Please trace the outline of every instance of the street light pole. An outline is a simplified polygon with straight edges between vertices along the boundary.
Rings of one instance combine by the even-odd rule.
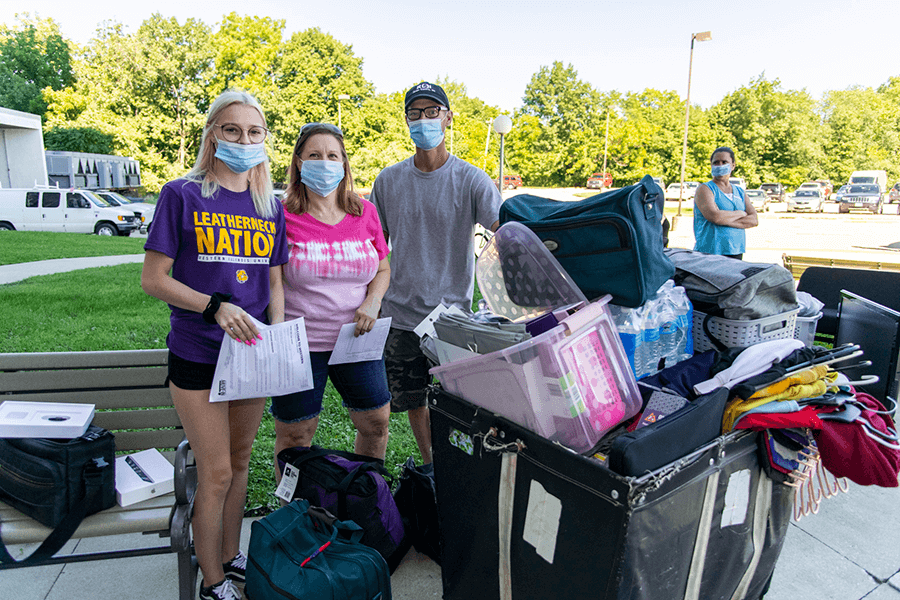
[[[499,174],[498,182],[501,195],[504,187],[503,182],[504,150],[504,136],[511,131],[512,125],[512,121],[510,117],[506,115],[500,115],[493,121],[493,129],[500,135]]]
[[[681,216],[681,210],[684,193],[684,189],[686,162],[686,155],[690,109],[690,96],[693,50],[695,41],[707,41],[711,40],[711,31],[697,33],[692,33],[691,40],[688,83],[687,92],[685,121],[682,156],[681,162],[680,179],[679,199],[677,215],[673,218],[672,229],[674,231]]]
[[[343,100],[350,100],[350,95],[346,94],[340,94],[337,96],[338,102],[338,128],[342,130],[342,121],[341,108],[341,104]]]

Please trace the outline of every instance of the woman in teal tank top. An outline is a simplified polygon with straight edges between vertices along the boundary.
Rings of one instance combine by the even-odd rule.
[[[757,213],[750,202],[746,199],[743,187],[730,185],[729,178],[735,166],[734,152],[728,146],[715,149],[711,157],[712,180],[702,185],[696,192],[693,222],[695,241],[694,251],[728,256],[740,259],[745,251],[745,234],[744,230],[758,225]]]

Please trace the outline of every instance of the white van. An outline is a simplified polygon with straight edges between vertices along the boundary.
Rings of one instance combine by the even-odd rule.
[[[109,236],[119,235],[126,236],[141,226],[140,220],[133,211],[114,207],[88,190],[38,187],[29,189],[0,189],[0,230],[45,231],[88,233]]]
[[[883,195],[887,190],[887,175],[885,170],[860,170],[852,173],[848,184],[879,184],[881,192]]]

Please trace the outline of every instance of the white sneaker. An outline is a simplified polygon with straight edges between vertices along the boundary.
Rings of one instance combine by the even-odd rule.
[[[242,600],[241,594],[234,582],[226,577],[223,581],[215,585],[207,587],[203,586],[202,582],[199,596],[200,600]]]

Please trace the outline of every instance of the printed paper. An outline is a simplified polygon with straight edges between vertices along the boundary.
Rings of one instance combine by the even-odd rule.
[[[312,389],[313,383],[308,342],[303,317],[271,326],[253,320],[262,337],[255,345],[248,345],[225,335],[217,362],[213,384],[210,394],[210,402],[214,402],[281,395]]]
[[[751,479],[751,471],[746,469],[731,474],[726,491],[721,523],[721,528],[743,524],[748,510]]]
[[[334,349],[328,363],[330,365],[376,360],[382,358],[392,319],[389,317],[377,319],[372,330],[357,337],[353,336],[357,324],[353,323],[346,324],[341,327]]]

